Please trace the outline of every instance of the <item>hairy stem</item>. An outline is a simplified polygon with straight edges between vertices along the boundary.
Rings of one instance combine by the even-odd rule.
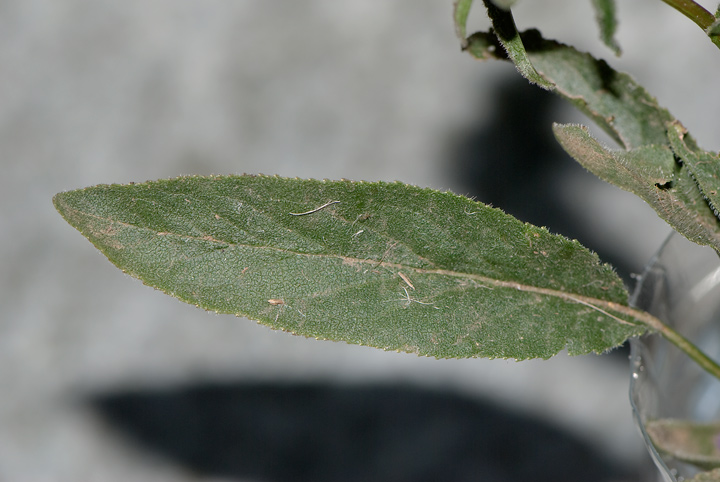
[[[703,7],[692,0],[661,0],[663,1],[680,12],[699,26],[704,31],[708,29],[711,26],[715,19],[713,15]]]

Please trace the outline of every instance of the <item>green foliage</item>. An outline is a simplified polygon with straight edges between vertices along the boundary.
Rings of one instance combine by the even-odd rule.
[[[568,153],[581,164],[602,179],[639,196],[676,230],[694,242],[710,246],[720,252],[720,221],[717,216],[720,163],[717,155],[702,150],[674,117],[665,109],[659,106],[655,98],[626,74],[615,71],[605,62],[566,45],[542,38],[538,31],[532,30],[522,34],[529,59],[543,78],[555,86],[554,92],[574,104],[622,146],[624,150],[612,151],[602,146],[590,136],[587,129],[579,126],[554,126],[555,135]],[[467,38],[467,52],[481,60],[505,57],[496,49],[490,33],[478,33]]]
[[[615,272],[578,243],[521,222],[495,209],[454,194],[395,183],[305,180],[258,176],[192,177],[130,185],[100,186],[58,194],[54,201],[58,210],[118,267],[154,287],[204,309],[246,316],[278,329],[316,338],[329,339],[438,357],[547,358],[566,348],[573,354],[604,351],[646,330],[627,307],[627,293]]]
[[[504,49],[507,55],[513,62],[518,70],[528,81],[548,90],[552,90],[554,85],[538,73],[529,58],[520,34],[516,27],[511,11],[498,7],[490,0],[484,0],[485,5],[489,16],[492,22],[493,32]]]

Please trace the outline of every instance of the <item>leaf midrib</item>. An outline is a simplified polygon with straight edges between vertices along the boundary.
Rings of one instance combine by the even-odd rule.
[[[139,229],[151,232],[156,235],[171,236],[194,240],[214,243],[228,247],[268,250],[310,258],[336,259],[350,265],[357,264],[398,270],[404,270],[418,274],[437,275],[469,280],[496,288],[512,289],[527,293],[531,293],[560,299],[566,302],[582,304],[620,323],[627,325],[648,325],[645,319],[647,314],[625,305],[610,301],[568,292],[510,281],[492,278],[478,274],[461,272],[445,269],[428,269],[384,261],[356,258],[333,253],[325,253],[321,254],[297,252],[284,248],[277,248],[269,246],[256,246],[219,240],[209,235],[197,236],[167,232],[158,232],[152,229],[121,221],[111,219],[82,211],[77,209],[73,209],[76,213],[135,229]],[[640,323],[633,323],[613,315],[609,311],[637,320]]]

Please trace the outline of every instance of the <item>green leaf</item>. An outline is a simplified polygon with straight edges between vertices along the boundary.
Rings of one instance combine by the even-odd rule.
[[[565,150],[577,161],[594,174],[602,179],[637,195],[644,200],[667,222],[675,229],[689,239],[699,244],[711,246],[720,253],[720,222],[709,207],[688,170],[676,162],[674,153],[669,145],[653,145],[643,146],[627,151],[610,151],[599,144],[588,132],[586,127],[574,125],[556,125],[552,126],[556,137]]]
[[[461,42],[461,46],[464,50],[467,46],[467,21],[471,6],[472,6],[473,0],[456,0],[454,4],[454,10],[453,14],[456,33]]]
[[[553,90],[554,86],[552,82],[549,81],[538,73],[532,63],[523,44],[521,36],[516,27],[511,11],[502,9],[497,6],[490,0],[484,0],[487,11],[492,23],[494,33],[505,50],[510,60],[514,63],[520,74],[532,83],[536,84],[543,89]]]
[[[701,423],[672,419],[660,419],[647,422],[645,428],[653,443],[660,452],[671,456],[681,461],[689,463],[705,469],[711,469],[720,467],[720,422],[706,423]]]
[[[720,205],[720,164],[720,156],[700,149],[681,124],[677,121],[668,126],[668,138],[675,154],[682,162],[693,178],[704,198],[716,216],[720,216],[718,209]]]
[[[604,61],[595,59],[590,55],[563,44],[542,38],[538,31],[530,30],[521,34],[530,59],[540,75],[548,82],[555,85],[554,92],[568,100],[592,119],[626,149],[652,144],[668,144],[666,133],[666,124],[674,120],[673,116],[665,109],[659,106],[656,100],[641,86],[634,81],[629,75],[615,71]],[[482,37],[473,35],[468,40],[468,52],[474,56],[494,56],[499,59],[498,54],[483,44]],[[474,46],[475,38],[481,41],[479,46]]]
[[[616,55],[621,55],[621,50],[614,37],[616,32],[617,26],[615,0],[592,0],[593,5],[596,13],[596,20],[600,29],[602,42],[608,47],[613,50]]]
[[[627,293],[616,273],[580,244],[519,221],[497,210],[457,195],[395,183],[303,180],[260,176],[229,176],[225,177],[187,177],[130,185],[104,185],[57,194],[53,202],[60,213],[122,270],[169,294],[208,310],[245,316],[274,328],[308,336],[439,357],[547,358],[566,348],[572,354],[604,351],[646,330],[638,319],[642,314],[627,307]]]

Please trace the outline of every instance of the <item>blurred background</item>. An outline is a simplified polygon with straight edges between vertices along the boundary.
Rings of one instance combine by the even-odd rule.
[[[121,183],[194,174],[264,173],[298,177],[397,180],[474,196],[528,221],[578,239],[613,264],[630,285],[670,230],[640,201],[593,178],[564,155],[551,138],[551,122],[586,122],[555,97],[527,84],[508,63],[479,63],[461,52],[451,22],[451,0],[315,0],[297,1],[143,0],[0,0],[0,364],[0,481],[459,481],[647,481],[649,459],[632,422],[627,390],[629,372],[626,351],[570,359],[563,354],[548,361],[436,360],[278,334],[247,320],[209,314],[160,294],[116,269],[54,211],[50,199],[57,192],[100,183]],[[520,28],[539,27],[543,33],[608,59],[617,69],[629,71],[686,125],[705,149],[720,150],[720,55],[697,27],[658,0],[619,2],[621,59],[599,44],[590,1],[548,0],[519,2],[515,17]],[[471,19],[470,31],[488,28],[480,4]]]

